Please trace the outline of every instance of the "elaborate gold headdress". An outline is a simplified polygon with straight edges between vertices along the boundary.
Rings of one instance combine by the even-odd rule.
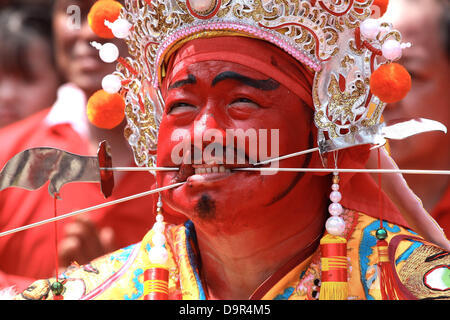
[[[159,90],[160,83],[165,74],[165,64],[169,56],[183,44],[194,38],[230,35],[253,37],[274,44],[311,69],[316,72],[313,88],[313,98],[315,110],[314,120],[319,132],[318,143],[322,153],[365,143],[377,143],[374,133],[379,129],[381,115],[385,104],[391,97],[381,100],[370,88],[371,75],[380,65],[399,58],[403,47],[400,33],[392,29],[391,25],[371,19],[373,0],[127,0],[118,20],[126,20],[131,27],[125,37],[131,55],[126,59],[119,59],[117,73],[125,90],[126,112],[128,125],[125,134],[134,151],[136,163],[143,166],[154,164],[159,124],[161,119],[163,103]],[[389,86],[389,91],[398,93],[396,89]],[[401,92],[399,99],[406,95],[407,91]]]

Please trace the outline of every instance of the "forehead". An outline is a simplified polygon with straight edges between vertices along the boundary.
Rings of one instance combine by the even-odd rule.
[[[186,64],[179,64],[173,67],[167,75],[168,86],[169,85],[176,81],[182,80],[191,75],[195,76],[196,79],[200,81],[210,81],[223,72],[232,71],[251,78],[258,79],[267,79],[269,76],[260,71],[234,62],[214,60],[208,60]]]

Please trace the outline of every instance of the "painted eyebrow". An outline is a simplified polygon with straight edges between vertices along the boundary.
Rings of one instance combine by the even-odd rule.
[[[212,82],[212,86],[215,86],[218,82],[223,81],[229,79],[236,80],[246,85],[265,91],[276,90],[280,84],[276,81],[270,78],[265,80],[259,80],[248,77],[232,71],[226,71],[221,73],[214,78]]]
[[[191,74],[189,74],[187,79],[180,80],[176,82],[169,87],[169,90],[172,89],[178,88],[185,85],[190,84],[195,84],[197,81],[195,77]]]

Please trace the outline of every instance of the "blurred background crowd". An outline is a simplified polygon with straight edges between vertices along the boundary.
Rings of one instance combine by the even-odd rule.
[[[100,140],[107,140],[112,145],[114,166],[133,166],[132,154],[123,135],[123,125],[111,130],[105,130],[94,127],[88,122],[85,112],[87,98],[101,87],[102,78],[114,70],[114,65],[101,62],[97,51],[90,45],[91,41],[103,42],[92,33],[85,18],[94,0],[0,0],[0,168],[17,153],[31,147],[49,146],[84,155],[95,155]],[[405,99],[394,105],[388,105],[384,114],[385,120],[420,117],[436,120],[450,128],[450,89],[449,85],[450,63],[450,19],[449,0],[391,0],[388,10],[382,20],[392,22],[402,33],[404,42],[411,42],[413,46],[405,51],[401,62],[412,75],[412,89]],[[104,253],[139,241],[153,223],[154,201],[142,198],[83,217],[58,223],[58,254],[60,267],[67,267],[73,260],[82,264]],[[55,251],[53,227],[42,227],[0,238],[0,288],[14,285],[21,291],[34,279],[55,276],[54,261]],[[406,140],[389,142],[391,154],[401,169],[450,169],[450,134],[428,133]],[[14,189],[0,191],[0,232],[52,217],[54,201],[45,187],[36,192]],[[450,238],[450,176],[404,175],[410,187],[422,199],[424,207],[440,224]],[[104,201],[96,185],[82,186],[76,184],[62,188],[59,212],[66,213]],[[151,174],[116,174],[115,197],[121,197],[149,190],[154,182]],[[67,9],[71,4],[80,7],[81,25],[76,28],[70,26]],[[127,51],[123,43],[118,44],[125,56]]]

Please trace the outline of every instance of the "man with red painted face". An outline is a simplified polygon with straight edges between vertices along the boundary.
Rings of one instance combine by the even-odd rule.
[[[195,173],[199,168],[220,167],[203,162],[199,164],[192,163],[192,169],[183,171],[186,175],[179,177],[180,173],[164,173],[158,175],[158,185],[169,185],[180,180],[188,183],[165,193],[165,204],[172,209],[182,213],[194,222],[199,248],[202,253],[202,264],[210,298],[231,298],[246,299],[269,276],[295,255],[307,256],[317,247],[326,217],[328,179],[300,173],[279,173],[275,175],[262,175],[258,172]],[[220,130],[226,138],[226,130],[247,129],[262,130],[279,129],[279,154],[287,154],[311,148],[312,130],[311,88],[312,74],[280,51],[257,40],[233,38],[196,40],[182,49],[168,64],[171,72],[164,82],[165,115],[160,128],[158,155],[158,166],[172,166],[171,153],[174,146],[171,137],[174,130],[184,129],[193,140],[204,135],[211,129]],[[286,69],[290,68],[303,85],[298,84],[289,79],[293,86],[289,88],[270,78],[264,69],[256,70],[248,63],[237,63],[239,54],[247,55],[252,47],[264,64],[265,60],[272,59],[273,68]],[[280,165],[284,167],[303,167],[310,162],[310,156],[281,161]],[[214,52],[225,60],[211,60],[206,54]],[[223,159],[224,167],[231,170],[239,165],[227,162]]]
[[[188,41],[168,59],[166,73],[161,89],[165,105],[158,138],[157,166],[180,167],[179,172],[162,172],[157,174],[157,185],[164,186],[185,181],[181,186],[162,192],[163,212],[182,214],[189,220],[182,225],[166,225],[163,239],[168,253],[166,268],[152,263],[152,249],[162,243],[154,235],[160,231],[156,225],[139,243],[92,261],[89,265],[68,270],[64,275],[64,292],[58,296],[76,299],[249,299],[327,299],[323,289],[330,260],[323,259],[319,242],[324,236],[331,181],[327,174],[281,172],[265,176],[257,172],[232,171],[243,164],[195,157],[204,152],[210,143],[203,138],[212,130],[226,134],[226,130],[279,130],[279,154],[283,155],[311,148],[317,133],[312,121],[313,114],[311,92],[313,72],[276,47],[261,40],[238,37],[218,37]],[[369,175],[342,174],[340,182],[343,198],[345,227],[343,236],[348,242],[347,257],[343,257],[348,292],[345,299],[385,299],[380,290],[375,233],[379,226],[378,207],[368,204],[376,204],[378,199],[377,186]],[[438,257],[447,260],[449,254],[418,237],[405,228],[408,224],[391,205],[383,192],[380,196],[386,204],[385,218],[398,224],[384,224],[391,237],[390,251],[403,262],[398,266],[396,285],[398,298],[409,299],[437,296],[443,281],[419,280],[415,278],[434,266]],[[339,166],[363,167],[369,155],[368,147],[358,147],[340,153]],[[51,299],[56,295],[50,290],[52,279],[48,282],[36,282],[31,289],[22,293],[17,299]],[[322,162],[316,154],[279,161],[280,168],[320,167]],[[180,141],[172,137],[176,131],[189,139],[182,163],[176,162],[172,152]],[[420,271],[408,275],[401,266],[414,264],[410,258],[424,257],[428,259]],[[213,141],[236,155],[239,151],[228,139]],[[252,158],[248,144],[245,151],[248,166]],[[165,271],[169,278],[160,277]]]
[[[241,10],[241,0],[235,2],[193,1],[179,2],[179,9],[164,1],[128,2],[129,17],[135,24],[129,42],[135,59],[131,65],[142,69],[143,75],[124,65],[130,75],[128,98],[132,105],[136,87],[151,78],[153,88],[161,94],[151,103],[127,111],[128,120],[136,125],[133,115],[148,116],[157,109],[157,100],[164,103],[162,114],[154,128],[158,129],[156,156],[158,167],[174,167],[179,170],[156,173],[157,187],[173,187],[161,192],[154,226],[140,242],[98,258],[83,266],[72,266],[60,278],[37,281],[15,299],[292,299],[401,299],[446,298],[449,253],[450,245],[439,227],[425,212],[399,175],[384,179],[382,187],[367,173],[342,173],[338,175],[315,172],[277,172],[273,174],[238,170],[271,156],[253,153],[251,133],[266,132],[270,139],[264,140],[258,135],[257,150],[270,150],[275,138],[279,156],[314,148],[321,133],[316,126],[324,118],[317,115],[317,85],[313,80],[321,71],[331,73],[326,63],[320,72],[312,60],[299,58],[271,33],[261,27],[263,15],[252,15],[258,23],[233,24]],[[321,168],[327,161],[339,168],[364,168],[372,159],[369,144],[349,147],[331,155],[314,153],[278,161],[281,168]],[[358,74],[348,72],[348,80],[341,73],[334,94],[344,96],[337,109],[355,97],[347,92],[346,83],[359,83]],[[303,1],[303,12],[293,4],[288,9],[298,9],[295,19],[301,14],[310,19],[307,9],[330,12],[327,1]],[[159,13],[155,3],[173,11],[174,16],[155,17],[154,23],[137,23]],[[369,6],[369,2],[340,3],[356,16],[361,10],[352,5]],[[395,165],[382,149],[379,162],[383,168]],[[183,224],[164,223],[175,214],[186,218]],[[265,10],[259,2],[247,2],[248,7],[260,12]],[[144,140],[149,139],[147,121],[138,123],[144,130]],[[231,12],[235,14],[221,25],[215,21]],[[274,9],[267,14],[271,23],[281,11]],[[160,38],[163,23],[167,23],[168,38]],[[144,151],[141,144],[137,151],[153,155],[154,145]],[[366,57],[353,48],[354,60]],[[341,72],[353,57],[343,58]],[[206,23],[191,26],[194,17]],[[361,102],[348,110],[358,113]],[[243,146],[236,143],[240,138],[248,142]],[[280,23],[286,21],[285,16],[278,16]],[[172,30],[179,22],[182,30]],[[337,40],[321,38],[316,42]],[[184,13],[183,20],[173,18]],[[340,217],[329,218],[329,213]]]

